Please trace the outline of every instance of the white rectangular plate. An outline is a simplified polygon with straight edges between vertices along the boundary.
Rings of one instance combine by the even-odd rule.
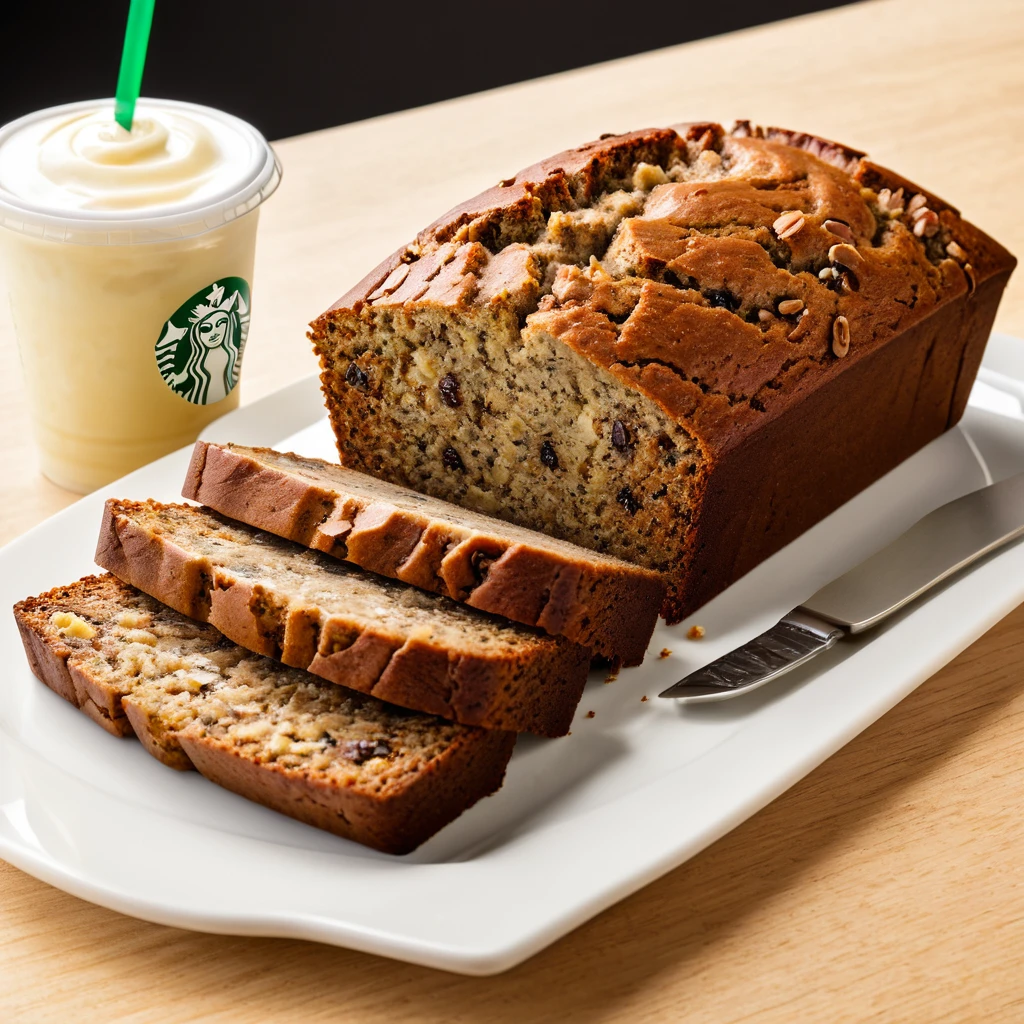
[[[667,685],[762,631],[825,583],[892,539],[928,510],[967,491],[1024,470],[1024,418],[1014,391],[1024,379],[1024,342],[993,335],[985,366],[1012,380],[976,384],[965,420],[711,602],[690,621],[656,630],[647,662],[609,682],[593,673],[569,737],[551,741],[521,736],[502,791],[483,801],[409,857],[387,857],[293,821],[217,788],[197,775],[170,771],[146,755],[139,744],[109,736],[31,677],[11,614],[0,613],[0,856],[36,877],[90,901],[149,920],[206,931],[313,939],[467,974],[489,974],[512,967],[611,904],[683,862],[761,808],[851,739],[1024,600],[1024,543],[992,556],[877,631],[840,645],[778,683],[733,701],[687,708],[655,697]],[[103,499],[107,497],[177,499],[189,456],[183,449],[82,500],[0,551],[0,604],[6,605],[89,573]],[[206,431],[210,439],[292,448],[305,454],[335,456],[316,383],[310,379],[229,415]],[[685,639],[695,621],[707,630],[700,643]]]

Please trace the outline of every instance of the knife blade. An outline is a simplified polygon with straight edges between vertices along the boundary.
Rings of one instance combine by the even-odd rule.
[[[962,496],[929,512],[896,540],[826,586],[764,633],[674,684],[658,696],[690,703],[728,699],[758,688],[806,662],[845,637],[871,629],[942,581],[980,558],[1024,534],[1024,472]]]

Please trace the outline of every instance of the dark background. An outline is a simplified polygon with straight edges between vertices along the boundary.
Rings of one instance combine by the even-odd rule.
[[[669,0],[657,3],[533,2],[410,4],[329,0],[157,0],[142,94],[190,100],[231,111],[258,126],[269,139],[280,138],[804,13],[844,5],[852,0],[724,0],[698,4]],[[7,1],[4,5],[4,55],[0,63],[0,124],[46,105],[113,95],[129,0],[100,0],[94,3],[35,0]]]

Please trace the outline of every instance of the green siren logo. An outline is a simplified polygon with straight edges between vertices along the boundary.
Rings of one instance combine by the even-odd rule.
[[[157,365],[162,378],[174,392],[191,403],[203,405],[215,403],[225,398],[236,386],[249,323],[250,290],[246,281],[237,277],[228,277],[215,282],[193,295],[175,311],[165,324],[155,347]]]

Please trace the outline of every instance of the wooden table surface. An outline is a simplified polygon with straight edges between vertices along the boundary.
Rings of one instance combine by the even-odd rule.
[[[596,918],[517,969],[490,979],[470,979],[304,942],[207,936],[144,923],[82,902],[0,863],[0,1020],[8,1021],[619,1021],[1024,1021],[1024,773],[1024,606],[792,790],[690,862]],[[690,119],[741,117],[798,128],[848,142],[949,199],[1017,254],[1024,251],[1024,5],[1017,0],[881,0],[692,44],[282,142],[284,183],[263,213],[255,282],[256,302],[243,379],[245,402],[315,371],[303,326],[373,265],[444,209],[542,156],[601,134]],[[0,319],[0,543],[13,538],[74,499],[37,475],[10,324]],[[1024,273],[1018,273],[1004,301],[996,328],[1024,336]],[[415,80],[429,65],[408,72],[410,106],[416,102]]]

